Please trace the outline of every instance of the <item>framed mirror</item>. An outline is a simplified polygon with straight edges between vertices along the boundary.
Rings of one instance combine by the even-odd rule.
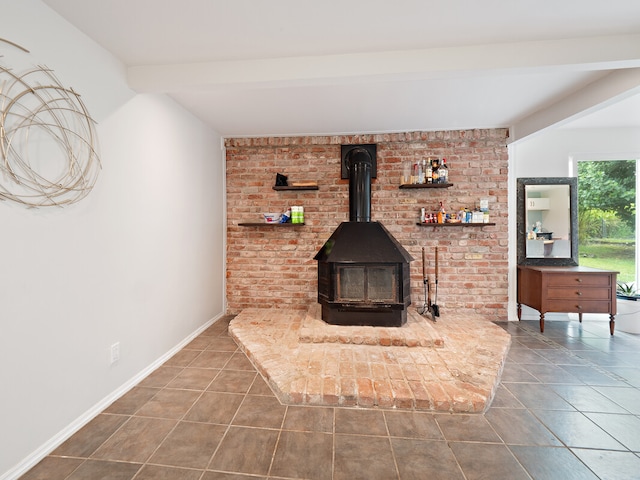
[[[554,266],[578,266],[578,228],[577,205],[577,177],[535,177],[517,179],[517,261],[519,265]]]

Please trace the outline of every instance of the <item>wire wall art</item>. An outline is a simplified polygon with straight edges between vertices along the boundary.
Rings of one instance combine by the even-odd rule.
[[[31,208],[55,206],[60,207],[78,202],[89,194],[96,183],[101,167],[97,146],[95,124],[80,97],[72,88],[64,87],[51,70],[44,66],[36,66],[18,73],[0,63],[0,200],[9,200]],[[28,53],[25,49],[14,43],[0,38],[1,41]]]

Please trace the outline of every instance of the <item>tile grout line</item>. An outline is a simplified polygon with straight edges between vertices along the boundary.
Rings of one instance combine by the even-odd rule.
[[[387,419],[387,415],[385,411],[382,411],[382,414],[384,422],[387,435],[386,435],[389,445],[393,460],[396,473],[398,480],[401,480],[400,470],[398,466],[398,462],[396,453],[395,449],[393,445],[392,439],[389,428]]]
[[[233,422],[246,398],[251,387],[244,393],[243,399],[238,406],[234,414],[227,425],[223,434],[218,444],[211,455],[208,462],[205,468],[205,472],[209,471],[214,458],[220,449],[227,435],[231,428]],[[220,370],[220,373],[231,359],[231,357]],[[251,384],[255,383],[257,376]],[[234,353],[238,351],[239,347],[234,351]]]
[[[165,443],[169,437],[183,421],[196,404],[204,395],[207,389],[220,374],[225,366],[219,369],[207,386],[203,389],[188,409],[184,412],[180,418],[176,419],[176,423],[172,429],[166,434],[162,441],[158,444],[154,450],[142,464],[142,466],[134,476],[134,478],[148,465],[160,465],[164,467],[177,468],[186,468],[184,467],[176,467],[175,465],[155,464],[149,462],[153,456],[161,447]],[[167,386],[173,381],[193,363],[200,355],[198,355],[186,366],[182,367],[181,372],[177,374],[162,387],[159,391],[151,400],[159,393],[165,390],[176,390],[195,391],[188,389],[172,389]],[[201,350],[201,354],[208,350],[206,349]],[[203,476],[207,469],[205,468],[201,477]],[[136,412],[137,412],[143,407],[141,406]],[[156,417],[160,419],[165,417]],[[150,418],[157,418],[155,417],[147,417]],[[229,362],[230,358],[225,364]]]
[[[289,407],[285,405],[285,409],[283,417],[280,426],[274,447],[271,457],[270,463],[266,475],[268,479],[271,475],[271,470],[272,470],[279,444],[288,410]]]

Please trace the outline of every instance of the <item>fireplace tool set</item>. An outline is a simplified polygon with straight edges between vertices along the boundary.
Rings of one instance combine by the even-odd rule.
[[[439,307],[437,304],[438,276],[438,248],[436,245],[435,250],[435,295],[434,302],[431,301],[431,289],[429,280],[426,271],[426,262],[425,247],[422,247],[422,265],[423,273],[424,295],[424,305],[417,310],[420,315],[430,315],[434,323],[439,315]]]

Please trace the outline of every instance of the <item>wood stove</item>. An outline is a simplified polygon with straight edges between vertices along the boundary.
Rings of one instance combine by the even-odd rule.
[[[381,223],[370,221],[371,199],[371,179],[375,174],[375,145],[342,146],[343,166],[349,177],[349,222],[342,222],[314,257],[318,262],[318,301],[322,307],[322,317],[325,322],[337,325],[360,325],[398,327],[406,323],[406,310],[410,303],[410,264],[412,257]]]

